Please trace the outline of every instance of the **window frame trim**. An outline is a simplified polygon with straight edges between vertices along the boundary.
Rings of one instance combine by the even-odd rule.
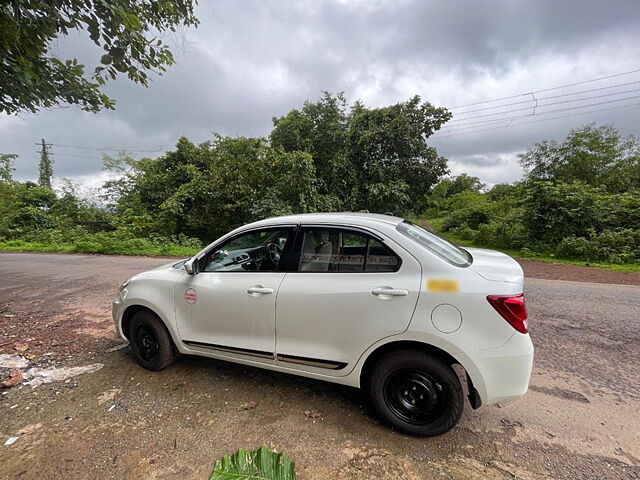
[[[379,233],[373,232],[365,227],[327,223],[313,223],[307,224],[299,223],[296,231],[294,247],[291,253],[292,269],[286,273],[314,274],[397,274],[402,267],[403,259],[385,240]],[[365,256],[362,271],[301,271],[300,266],[302,258],[302,245],[305,232],[314,228],[318,229],[339,230],[364,234],[367,238],[367,252]],[[397,258],[398,263],[393,271],[366,271],[367,260],[369,252],[369,238],[377,240],[391,252]]]

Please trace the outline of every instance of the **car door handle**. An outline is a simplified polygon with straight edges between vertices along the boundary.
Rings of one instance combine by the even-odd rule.
[[[404,289],[397,289],[385,287],[379,287],[381,288],[376,288],[370,291],[372,294],[378,296],[407,296],[409,292]]]
[[[274,293],[274,289],[273,288],[263,287],[259,285],[258,285],[247,288],[247,293],[254,295],[270,294]]]

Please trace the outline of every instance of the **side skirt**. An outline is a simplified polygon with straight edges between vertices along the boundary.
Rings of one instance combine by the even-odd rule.
[[[339,370],[345,367],[347,363],[316,359],[312,358],[278,354],[276,359],[280,362],[292,363],[328,369],[335,370]]]
[[[222,352],[238,354],[254,357],[263,358],[273,360],[275,356],[270,352],[226,346],[193,341],[184,340],[183,342],[185,345],[213,350]]]
[[[272,352],[262,351],[207,343],[194,341],[184,340],[183,343],[188,346],[207,349],[221,352],[238,354],[247,356],[272,360],[276,358]],[[277,354],[277,361],[282,362],[303,365],[332,370],[339,370],[347,366],[347,363],[304,357]]]

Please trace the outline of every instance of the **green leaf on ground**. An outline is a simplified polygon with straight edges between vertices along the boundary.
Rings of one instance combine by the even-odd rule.
[[[295,480],[296,476],[295,471],[295,463],[290,460],[284,453],[278,453],[270,450],[263,446],[256,450],[250,450],[240,449],[230,456],[225,456],[216,462],[212,473],[209,480]]]

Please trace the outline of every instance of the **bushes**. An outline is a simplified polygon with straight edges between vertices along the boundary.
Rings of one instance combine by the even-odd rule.
[[[588,261],[603,261],[611,263],[640,263],[640,192],[636,190],[618,194],[607,193],[604,189],[577,182],[528,181],[510,185],[498,185],[486,193],[467,191],[453,195],[443,204],[444,215],[440,224],[442,231],[450,233],[477,246],[501,249],[525,249],[529,251]]]
[[[492,246],[500,248],[514,249],[518,249],[531,246],[526,227],[517,221],[512,221],[509,217],[505,217],[490,223],[480,226],[473,238],[474,242],[483,246]],[[517,213],[514,217],[518,217]]]
[[[443,224],[443,230],[461,230],[465,228],[469,228],[476,231],[480,225],[489,223],[492,216],[492,206],[485,195],[477,192],[469,191],[464,191],[451,196],[445,206],[449,211]]]
[[[542,182],[528,182],[523,201],[524,214],[522,218],[524,225],[528,228],[530,237],[545,244],[555,245],[565,238],[571,236],[585,236],[589,230],[594,229],[599,230],[603,223],[602,199],[609,196],[602,190],[578,182],[566,183]]]
[[[557,253],[562,256],[567,258],[591,261],[604,261],[612,263],[633,263],[640,262],[640,231],[629,229],[622,229],[615,231],[606,231],[599,234],[592,231],[590,237],[568,237],[562,240],[557,248]]]

